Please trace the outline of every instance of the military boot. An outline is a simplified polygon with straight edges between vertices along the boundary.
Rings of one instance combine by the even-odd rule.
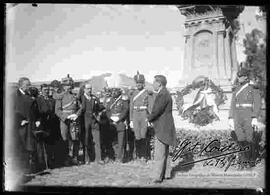
[[[72,158],[73,156],[72,160],[72,164],[77,165],[79,164],[78,158],[79,154],[79,141],[73,141],[72,154]]]
[[[90,164],[90,163],[89,150],[88,152],[89,148],[88,147],[84,147],[84,154],[85,164]]]
[[[146,153],[147,155],[147,146],[146,145],[147,143],[145,138],[142,138],[141,141],[141,157],[145,162],[147,158]]]
[[[139,159],[141,156],[140,152],[141,153],[140,151],[141,149],[140,144],[140,140],[135,140],[135,149],[136,155],[136,159]]]
[[[69,141],[68,140],[64,140],[64,157],[63,155],[64,159],[64,163],[63,161],[64,165],[65,166],[70,166],[69,155]]]

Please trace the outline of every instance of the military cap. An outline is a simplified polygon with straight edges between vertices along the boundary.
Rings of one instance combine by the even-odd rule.
[[[241,68],[237,73],[238,78],[239,77],[244,76],[249,76],[249,70],[245,68]]]
[[[139,74],[138,70],[137,73],[134,77],[135,82],[138,83],[144,83],[145,81],[144,75],[143,74]]]
[[[53,80],[50,84],[50,86],[55,87],[60,87],[61,86],[61,82],[57,80]]]
[[[62,79],[61,81],[62,85],[69,85],[73,86],[74,82],[73,80],[69,75],[68,73],[67,77],[63,78]]]

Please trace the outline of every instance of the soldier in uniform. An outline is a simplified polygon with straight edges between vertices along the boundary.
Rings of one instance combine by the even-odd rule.
[[[135,135],[135,140],[136,156],[140,159],[147,159],[147,141],[146,137],[147,133],[147,123],[146,119],[149,112],[148,101],[149,92],[144,88],[145,86],[145,80],[144,75],[140,74],[137,71],[137,75],[134,76],[134,81],[135,79],[137,89],[134,91],[131,97],[130,102],[130,127],[134,129],[133,130]]]
[[[106,109],[102,112],[100,119],[100,126],[101,142],[102,156],[105,162],[109,162],[110,160],[114,160],[114,151],[112,146],[113,140],[113,129],[110,123],[110,119],[108,117],[106,113]],[[109,104],[112,100],[112,92],[110,88],[105,88],[104,91],[104,97],[101,98],[100,101],[105,108],[107,108],[108,111],[109,107]]]
[[[243,68],[237,73],[239,85],[233,91],[230,109],[229,116],[229,125],[231,129],[235,132],[237,139],[238,144],[242,147],[249,146],[249,151],[239,154],[240,162],[247,162],[248,160],[247,166],[252,166],[255,164],[252,163],[254,154],[254,145],[253,141],[254,133],[254,128],[256,131],[257,127],[257,119],[259,116],[261,104],[261,99],[259,91],[255,88],[252,84],[251,86],[248,78],[249,74],[249,70]],[[241,165],[240,168],[244,168]]]
[[[128,106],[128,101],[127,103],[128,97],[126,96],[122,96],[121,93],[121,89],[119,88],[113,88],[112,91],[112,97],[108,102],[106,109],[107,115],[110,120],[112,126],[116,128],[117,133],[117,137],[118,147],[117,151],[115,151],[117,160],[119,162],[123,162],[124,158],[125,142],[124,144],[125,138],[125,131],[127,127],[125,122],[128,116],[129,107]]]
[[[78,164],[79,144],[78,130],[76,127],[76,123],[73,122],[77,120],[78,115],[77,114],[79,110],[79,105],[76,96],[72,93],[73,83],[74,83],[72,78],[68,75],[67,77],[62,79],[62,83],[64,90],[62,93],[56,95],[55,111],[60,120],[60,125],[61,135],[64,142],[64,152],[63,150],[65,162],[63,163],[66,165],[74,164]],[[69,155],[69,145],[71,146],[72,150],[72,159],[70,162]]]

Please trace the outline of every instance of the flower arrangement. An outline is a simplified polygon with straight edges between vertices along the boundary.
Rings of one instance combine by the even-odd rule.
[[[222,104],[227,100],[227,98],[224,92],[220,87],[215,85],[214,82],[207,77],[202,76],[198,76],[191,84],[189,84],[180,91],[177,92],[177,95],[176,102],[179,113],[182,117],[185,120],[189,120],[189,122],[199,126],[203,126],[207,125],[211,123],[216,119],[219,119],[213,111],[213,107],[208,105],[204,106],[205,107],[198,108],[198,105],[193,105],[187,109],[188,110],[183,111],[184,100],[184,96],[189,94],[194,90],[199,89],[198,93],[207,88],[210,88],[213,94],[214,92],[215,96],[215,100],[214,100],[217,107]]]

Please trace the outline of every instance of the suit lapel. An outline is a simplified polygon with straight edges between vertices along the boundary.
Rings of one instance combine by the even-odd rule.
[[[89,100],[84,94],[84,98],[85,104],[90,104],[90,109],[93,109],[93,100],[92,102],[93,98],[90,96]]]
[[[158,96],[162,96],[162,95],[166,94],[166,88],[162,88],[160,92],[159,91]]]
[[[163,97],[161,96],[165,93],[164,89],[165,91],[165,88],[162,88],[160,92],[156,95],[155,101],[153,107],[156,106],[159,106],[157,105],[156,104],[156,103],[159,99],[159,98]]]
[[[94,106],[94,100],[92,96],[90,100],[91,104],[91,108],[93,112]]]

